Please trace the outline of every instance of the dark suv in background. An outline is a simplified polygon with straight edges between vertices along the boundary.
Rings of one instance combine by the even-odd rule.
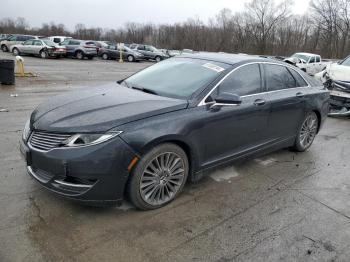
[[[66,48],[66,55],[72,57],[74,57],[81,60],[85,58],[92,59],[96,56],[97,56],[97,47],[93,41],[89,41],[72,39],[67,39],[58,45],[65,46]]]
[[[169,56],[165,54],[164,53],[153,46],[149,45],[139,44],[131,44],[130,47],[131,49],[136,50],[142,54],[144,55],[145,59],[151,60],[155,60],[158,62],[159,62],[165,59],[169,58]]]

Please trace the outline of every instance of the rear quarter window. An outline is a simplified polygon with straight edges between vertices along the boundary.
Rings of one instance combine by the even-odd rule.
[[[307,83],[302,77],[299,73],[292,69],[288,69],[293,76],[297,83],[297,87],[307,87],[308,85]]]

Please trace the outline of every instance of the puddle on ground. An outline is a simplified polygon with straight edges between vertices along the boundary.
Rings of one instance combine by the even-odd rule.
[[[229,180],[232,178],[240,176],[239,175],[239,174],[235,168],[231,166],[229,167],[224,168],[214,171],[210,176],[211,178],[218,182],[221,182]]]

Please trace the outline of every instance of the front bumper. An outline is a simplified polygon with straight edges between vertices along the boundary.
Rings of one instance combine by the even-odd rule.
[[[47,189],[64,197],[84,202],[93,205],[98,205],[121,204],[124,196],[124,191],[129,174],[128,165],[136,154],[120,137],[116,137],[101,144],[76,148],[59,148],[46,151],[35,150],[29,143],[20,140],[20,150],[27,164],[27,173]]]

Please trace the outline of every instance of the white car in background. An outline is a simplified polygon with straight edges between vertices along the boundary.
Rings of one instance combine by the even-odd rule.
[[[72,39],[72,37],[62,36],[50,36],[52,37],[48,37],[48,39],[55,43],[59,44],[60,43],[67,39]]]
[[[315,75],[315,78],[322,82],[327,89],[331,90],[330,94],[331,98],[330,103],[330,116],[350,116],[350,56],[341,61],[337,63],[333,63],[328,65],[325,70]]]
[[[320,55],[308,53],[296,53],[291,56],[291,57],[284,59],[285,62],[292,64],[298,67],[310,75],[314,75],[320,72],[326,68],[331,62],[325,60],[323,61]]]

